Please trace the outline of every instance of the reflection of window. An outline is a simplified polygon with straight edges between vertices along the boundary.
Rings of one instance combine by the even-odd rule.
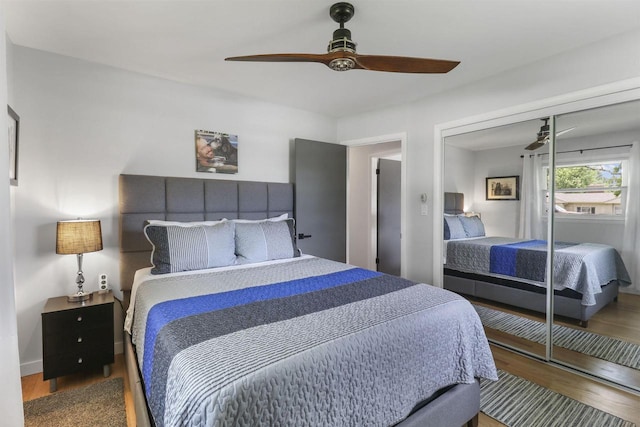
[[[625,172],[627,160],[607,160],[602,162],[574,163],[556,166],[555,185],[555,211],[562,216],[569,216],[574,215],[578,218],[585,215],[595,216],[622,217],[626,203],[626,188],[623,184],[626,180]],[[547,191],[549,179],[549,168],[545,167],[544,177],[546,177],[544,190],[547,195],[545,205],[545,212],[548,212],[548,195]]]
[[[591,207],[579,206],[576,208],[576,212],[583,213],[594,214],[596,213],[596,209],[595,207]]]

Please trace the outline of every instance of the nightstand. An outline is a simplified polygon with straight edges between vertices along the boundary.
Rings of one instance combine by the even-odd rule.
[[[42,312],[43,372],[43,380],[50,380],[50,391],[54,392],[57,388],[57,377],[102,367],[105,378],[110,375],[110,364],[114,363],[114,296],[111,291],[105,293],[94,292],[92,298],[81,303],[68,302],[66,296],[50,298],[47,302]]]

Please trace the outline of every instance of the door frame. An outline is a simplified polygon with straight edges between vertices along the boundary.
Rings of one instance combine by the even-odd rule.
[[[406,236],[407,214],[406,204],[407,172],[406,162],[407,156],[407,132],[383,135],[358,139],[341,141],[340,144],[347,146],[347,218],[349,217],[350,207],[349,200],[350,192],[353,190],[349,182],[349,165],[350,147],[369,145],[400,141],[401,163],[401,276],[406,278],[407,268],[407,240]],[[349,221],[347,221],[347,263],[349,263],[349,246],[350,238]],[[375,241],[370,240],[367,246],[375,257]],[[368,190],[369,194],[369,204],[373,203],[372,197],[378,197],[371,194],[374,187],[371,186]],[[368,226],[370,230],[372,226],[372,221],[371,217],[367,217]],[[374,157],[380,157],[380,152],[374,156],[370,156],[370,160]],[[375,270],[375,259],[373,259],[374,263],[373,269]],[[372,260],[371,255],[367,259]],[[372,239],[371,234],[368,239]]]

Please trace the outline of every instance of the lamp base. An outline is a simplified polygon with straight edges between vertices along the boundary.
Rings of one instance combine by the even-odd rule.
[[[88,300],[92,298],[92,293],[77,293],[68,296],[67,299],[68,302],[82,302]]]

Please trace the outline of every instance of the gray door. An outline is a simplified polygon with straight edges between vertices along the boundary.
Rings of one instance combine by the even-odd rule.
[[[296,226],[298,237],[298,246],[304,253],[342,262],[346,262],[346,146],[300,139],[295,139],[295,162],[294,169]]]
[[[401,272],[401,162],[395,160],[379,159],[378,165],[377,226],[377,270],[389,274],[400,276]]]

